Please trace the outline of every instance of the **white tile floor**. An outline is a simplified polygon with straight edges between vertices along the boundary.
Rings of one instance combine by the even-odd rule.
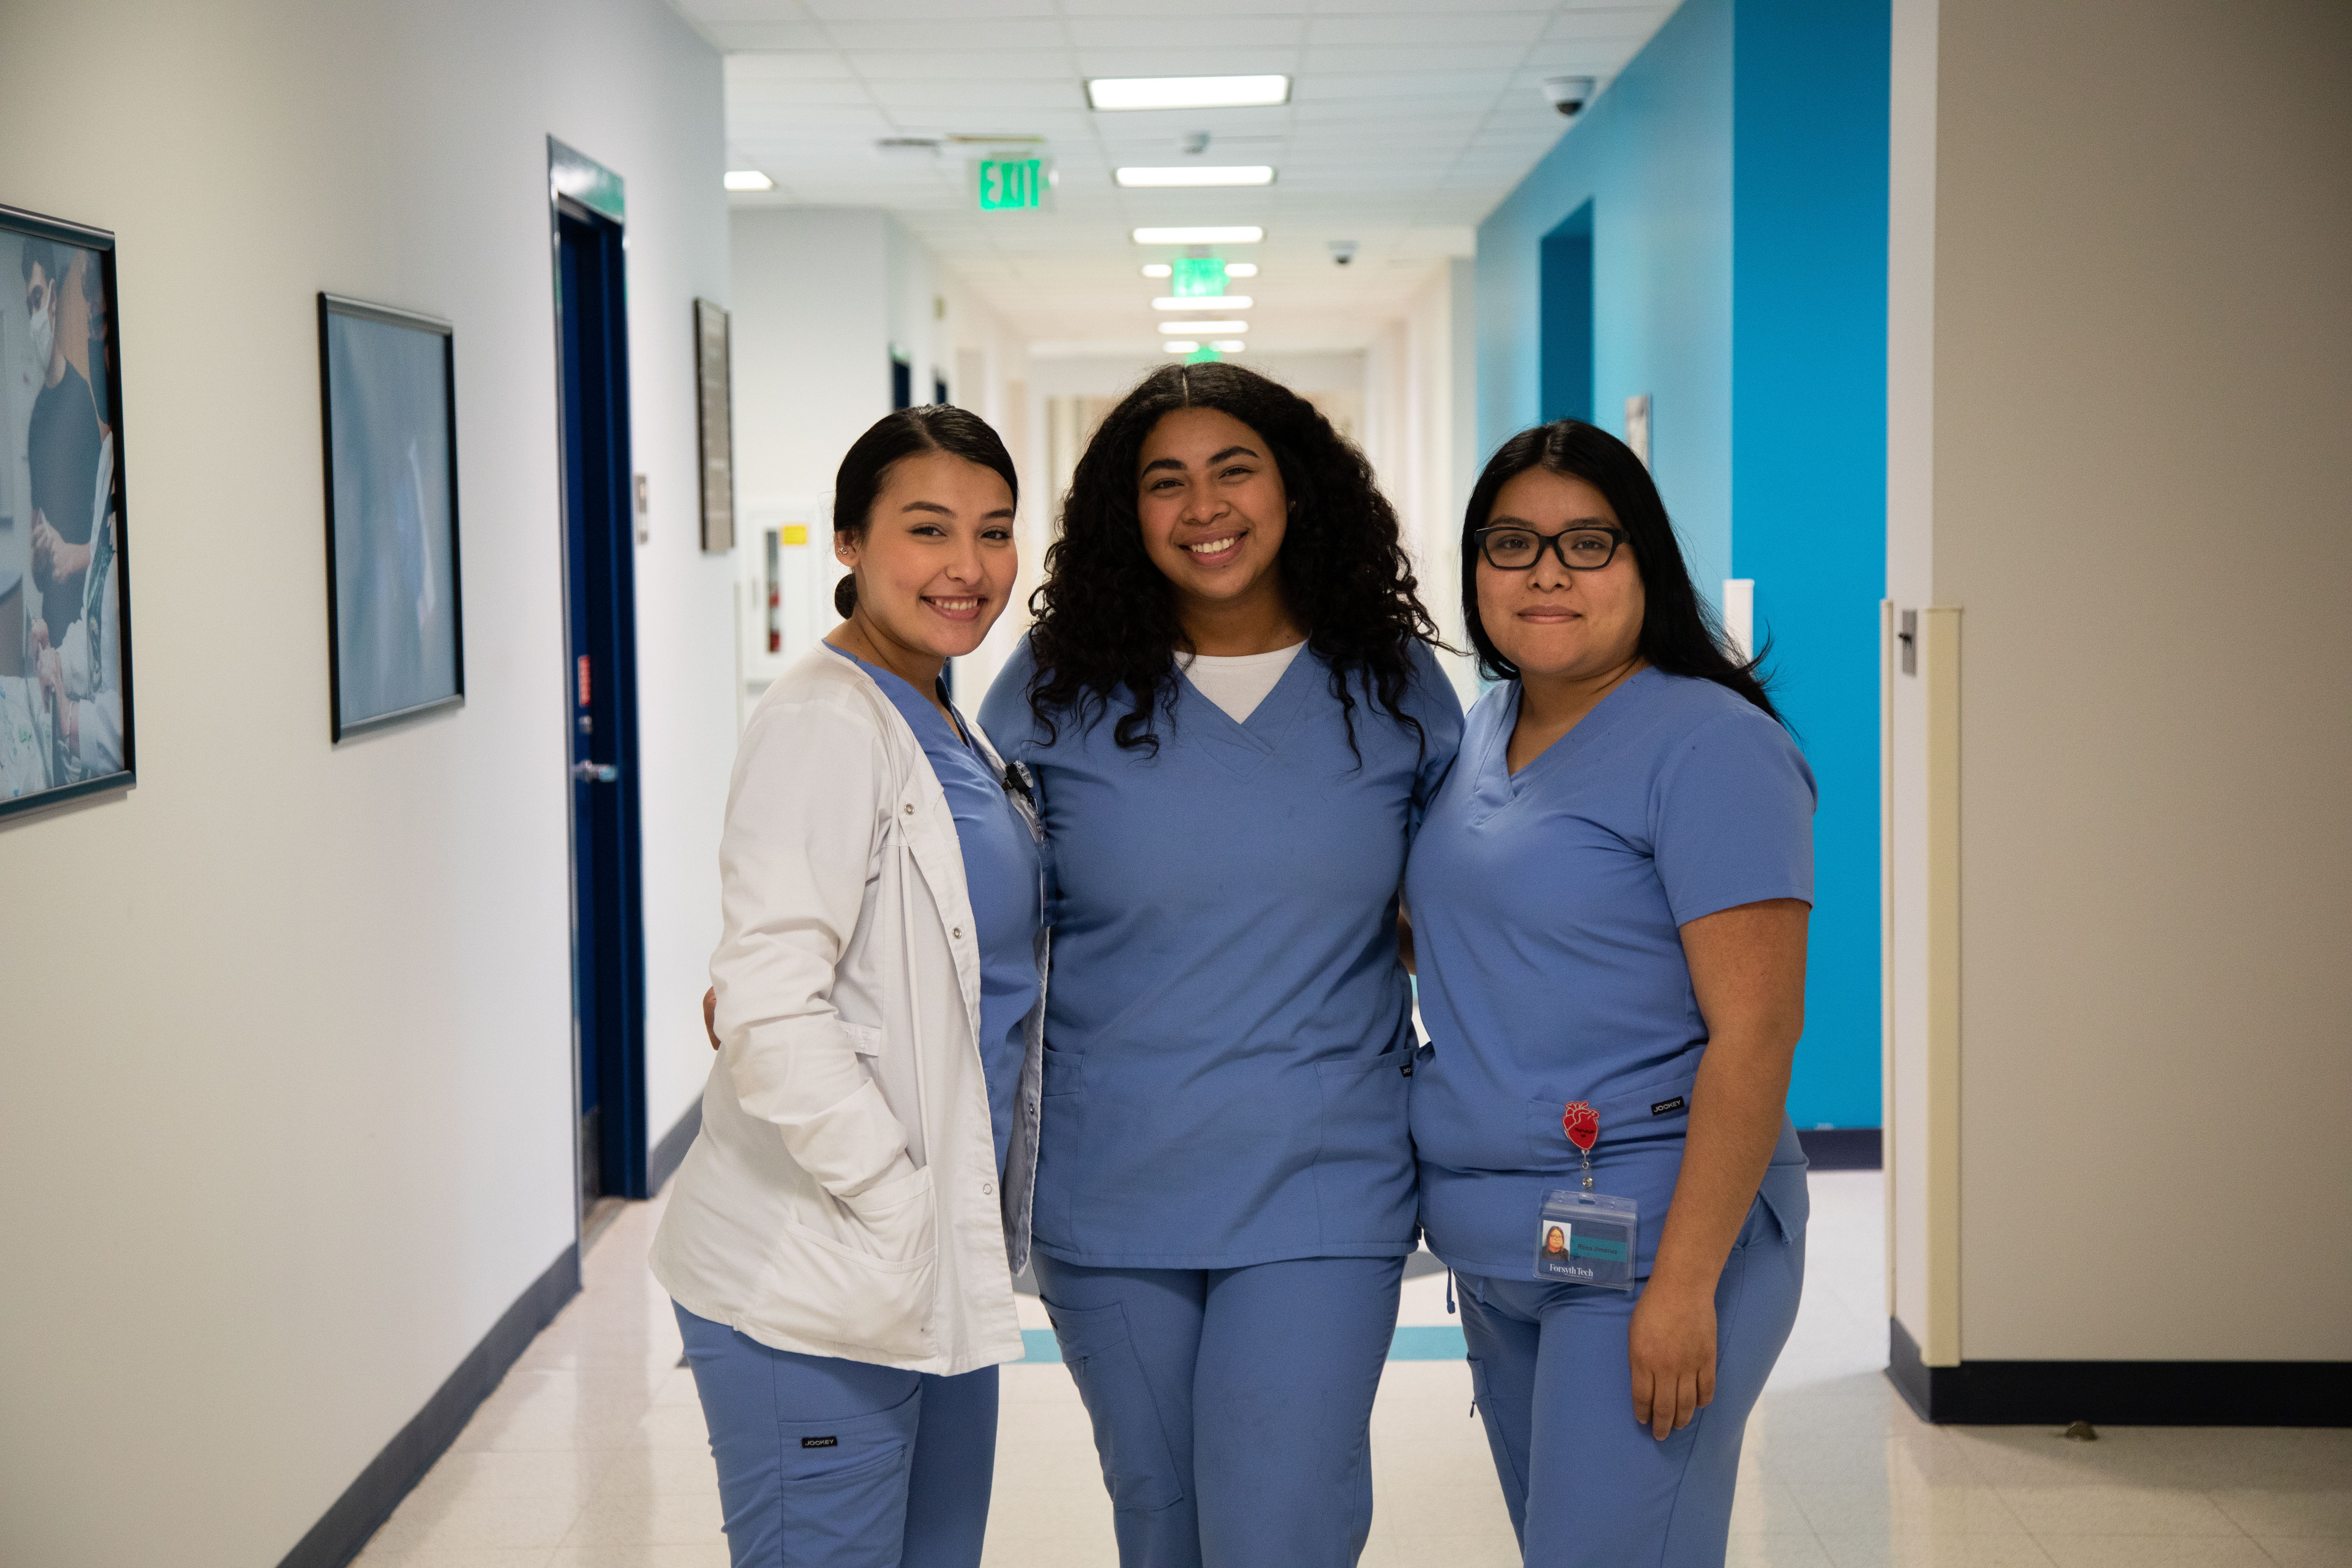
[[[2352,1568],[2352,1431],[2105,1427],[2098,1443],[2069,1442],[2042,1428],[1933,1428],[1916,1420],[1885,1382],[1879,1178],[1870,1173],[1816,1174],[1805,1301],[1793,1338],[1748,1428],[1729,1563],[1777,1568]],[[359,1560],[372,1568],[723,1568],[728,1562],[702,1421],[667,1300],[644,1268],[659,1202],[630,1207],[598,1241],[586,1262],[586,1289],[544,1333]],[[1377,1517],[1365,1568],[1516,1568],[1517,1560],[1461,1362],[1391,1362],[1374,1413]],[[1006,1367],[988,1568],[1113,1568],[1109,1519],[1082,1408],[1060,1365]],[[1402,1323],[1446,1324],[1441,1275],[1407,1282]],[[1024,1325],[1047,1327],[1041,1307],[1024,1298]]]

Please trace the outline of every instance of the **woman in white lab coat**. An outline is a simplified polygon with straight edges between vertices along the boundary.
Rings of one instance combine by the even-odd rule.
[[[940,405],[893,413],[858,440],[840,467],[835,549],[852,572],[836,598],[846,621],[773,684],[751,717],[738,752],[721,847],[722,939],[713,960],[719,1055],[704,1097],[702,1127],[676,1179],[651,1265],[674,1300],[710,1430],[733,1562],[961,1568],[978,1564],[992,1475],[997,1364],[1024,1355],[1010,1279],[1025,1262],[1037,1121],[1045,957],[1038,827],[1024,784],[945,698],[944,660],[976,648],[1007,602],[1015,578],[1013,466],[995,433],[971,413]]]

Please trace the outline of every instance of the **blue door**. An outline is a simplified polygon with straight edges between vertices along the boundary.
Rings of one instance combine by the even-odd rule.
[[[613,218],[564,196],[556,202],[556,245],[568,649],[566,683],[571,707],[573,946],[582,1198],[646,1196],[646,1141],[643,1060],[644,1006],[633,593],[633,530],[623,229]]]

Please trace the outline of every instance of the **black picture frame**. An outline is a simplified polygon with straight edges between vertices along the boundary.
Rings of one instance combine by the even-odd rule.
[[[435,316],[321,291],[318,296],[326,542],[331,739],[335,743],[462,705],[465,700],[454,325]],[[405,435],[411,489],[404,505],[394,477],[388,525],[380,458]],[[414,653],[400,614],[387,614],[387,605],[415,614]],[[440,577],[446,573],[446,614],[440,612]]]
[[[705,552],[724,552],[735,545],[735,526],[731,439],[731,324],[729,311],[710,300],[698,299],[693,302],[698,397],[698,449],[699,461],[700,547]]]
[[[32,343],[29,302],[38,279],[53,334],[70,318],[83,325],[84,369],[73,365],[69,344],[52,337],[51,365],[62,353],[68,367],[53,388],[43,365],[33,404],[20,412],[0,398],[1,465],[0,522],[0,821],[91,795],[126,791],[137,784],[132,672],[130,554],[116,240],[109,230],[0,205],[0,270],[18,294],[0,312],[0,367]],[[44,583],[33,563],[37,511],[47,521],[36,496],[58,489],[58,469],[79,467],[78,449],[95,445],[86,469],[62,484],[68,490],[86,485],[90,516],[50,525],[66,545],[89,553],[70,577]],[[53,391],[78,384],[88,392],[81,403],[93,427],[58,416],[66,404],[48,402]],[[79,603],[51,629],[49,604],[70,605],[80,582]],[[37,620],[50,637],[45,657],[33,639]],[[43,426],[41,462],[35,463],[32,429]],[[17,492],[14,478],[21,457],[26,477],[25,492]],[[93,310],[103,317],[100,336],[89,331]],[[89,629],[109,615],[113,625],[93,637]],[[75,710],[70,735],[64,708]]]

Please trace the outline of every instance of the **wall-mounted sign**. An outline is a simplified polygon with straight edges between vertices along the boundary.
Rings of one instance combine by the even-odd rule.
[[[1188,257],[1177,258],[1172,264],[1172,292],[1174,296],[1185,298],[1219,298],[1226,293],[1228,273],[1225,262],[1222,258]]]
[[[981,211],[1032,210],[1043,207],[1049,180],[1045,160],[1034,156],[1000,159],[985,158],[976,160],[978,204]]]

